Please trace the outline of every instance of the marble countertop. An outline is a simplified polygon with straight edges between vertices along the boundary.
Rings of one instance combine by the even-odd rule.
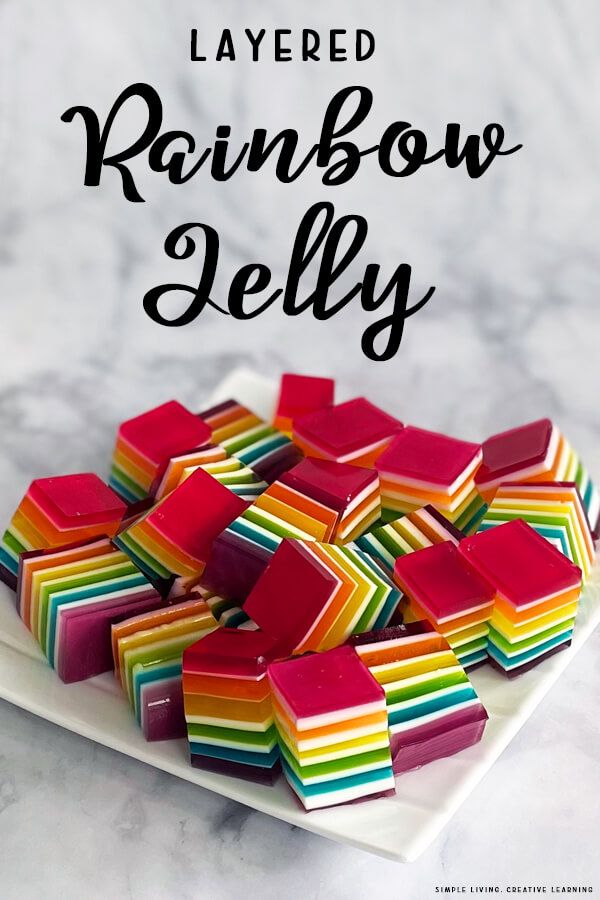
[[[233,0],[107,0],[99,5],[87,0],[0,0],[0,522],[8,518],[32,477],[68,471],[106,471],[116,424],[133,413],[174,396],[197,409],[219,380],[240,363],[274,377],[285,370],[332,374],[344,397],[363,392],[405,420],[474,439],[537,416],[553,416],[600,480],[600,368],[598,360],[600,269],[596,244],[600,231],[599,118],[591,114],[600,83],[598,4],[508,0],[325,2],[266,0],[241,7]],[[600,885],[599,826],[600,634],[595,634],[439,839],[418,862],[404,867],[323,840],[170,778],[0,702],[0,894],[1,898],[234,898],[359,898],[368,892],[426,900],[441,886]],[[123,87],[141,79],[160,90],[169,128],[185,128],[210,145],[216,125],[228,122],[240,139],[256,127],[297,127],[307,144],[316,138],[326,103],[339,87],[367,83],[376,98],[364,143],[397,118],[425,129],[436,150],[448,121],[477,132],[489,121],[500,121],[524,150],[496,163],[480,180],[469,180],[461,169],[433,168],[393,183],[367,168],[345,187],[324,189],[314,174],[292,185],[280,185],[268,171],[217,184],[204,176],[180,188],[136,166],[147,203],[127,204],[111,171],[98,188],[83,188],[84,142],[82,127],[59,122],[65,108],[83,102],[105,115]],[[200,262],[168,263],[161,248],[168,231],[184,221],[206,221],[221,235],[220,296],[237,267],[257,259],[271,265],[277,285],[284,279],[297,223],[311,202],[331,198],[340,214],[359,212],[369,220],[368,242],[351,274],[355,281],[367,262],[378,261],[388,277],[400,262],[412,263],[415,290],[438,286],[428,306],[408,322],[400,352],[389,364],[370,363],[360,352],[360,336],[369,320],[356,304],[329,322],[287,318],[275,307],[251,322],[232,322],[210,310],[184,329],[163,329],[145,317],[141,300],[148,288],[171,277],[197,280]],[[375,58],[360,65],[191,63],[186,55],[192,26],[209,38],[225,27],[367,27],[378,39]],[[123,124],[114,141],[131,135]]]

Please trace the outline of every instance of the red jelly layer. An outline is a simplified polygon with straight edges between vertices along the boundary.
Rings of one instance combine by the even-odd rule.
[[[334,380],[327,378],[301,375],[290,373],[284,373],[281,378],[280,391],[276,415],[291,418],[304,415],[309,413],[332,405],[334,400]]]
[[[527,467],[541,465],[546,459],[553,429],[551,420],[544,418],[492,436],[482,443],[483,461],[476,477],[476,484],[483,484]]]
[[[394,581],[438,623],[482,609],[492,604],[495,594],[494,588],[459,552],[454,544],[448,541],[397,558],[394,569]]]
[[[228,488],[202,469],[197,469],[159,504],[156,509],[148,514],[146,521],[177,547],[195,559],[206,561],[208,557],[213,541],[236,518],[242,514],[249,504],[240,498]]]
[[[378,480],[376,472],[354,465],[327,460],[307,457],[292,469],[280,477],[280,481],[331,509],[342,512],[353,500],[363,492],[373,489]]]
[[[183,658],[184,686],[186,674],[205,673],[244,678],[257,678],[266,671],[267,663],[273,656],[275,645],[273,640],[261,632],[229,628],[220,628],[203,637],[185,650]]]
[[[377,470],[393,476],[449,488],[459,479],[464,471],[475,462],[481,450],[478,444],[464,441],[435,432],[407,426],[391,443],[376,462]]]
[[[339,582],[336,577],[298,542],[286,539],[281,543],[264,572],[255,585],[243,607],[248,616],[266,633],[279,642],[282,655],[292,652],[306,636],[312,626],[322,614]]]
[[[383,690],[360,659],[352,647],[343,646],[323,653],[310,654],[272,663],[269,667],[269,678],[274,688],[283,699],[296,721],[380,702],[385,698]]]
[[[357,398],[302,417],[296,421],[295,428],[300,438],[305,440],[334,457],[356,452],[382,441],[401,431],[403,426],[401,422],[372,404],[364,398]]]
[[[507,602],[518,609],[578,586],[581,582],[581,570],[529,525],[520,518],[464,539],[459,546],[459,553],[491,583]]]
[[[211,429],[205,422],[174,399],[123,423],[119,430],[119,436],[129,444],[140,454],[156,465],[166,462],[170,457],[196,448],[210,441],[211,437]]]
[[[32,482],[29,488],[28,495],[36,505],[53,523],[57,529],[64,530],[76,528],[80,529],[92,525],[120,521],[127,511],[126,505],[111,488],[107,485],[94,473],[83,473],[38,479]]]

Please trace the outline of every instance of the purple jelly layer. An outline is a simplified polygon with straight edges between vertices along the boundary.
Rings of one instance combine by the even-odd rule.
[[[58,625],[60,630],[56,637],[58,644],[58,653],[57,674],[66,683],[78,682],[113,669],[113,659],[111,637],[111,625],[140,613],[149,612],[161,606],[162,601],[158,593],[150,587],[146,593],[135,595],[135,600],[120,597],[118,604],[113,600],[95,604],[89,609],[65,609],[60,615]]]
[[[241,602],[245,600],[264,571],[271,558],[269,551],[241,538],[229,531],[225,531],[215,540],[205,569],[202,575],[201,582],[203,587],[212,591],[220,596]]]
[[[144,735],[147,741],[159,741],[187,737],[187,730],[184,712],[182,684],[181,676],[144,684],[141,690],[141,724]]]
[[[430,505],[423,507],[427,513],[433,518],[450,534],[459,542],[467,535],[457,528],[434,507]]]
[[[17,577],[13,573],[0,563],[0,580],[4,583],[11,589],[16,591],[17,587]]]
[[[395,745],[395,738],[400,736],[392,736],[392,753],[394,774],[398,775],[422,766],[439,759],[453,755],[477,743],[482,737],[488,717],[483,707],[479,705],[479,716],[471,721],[467,721],[452,727],[448,721],[449,717],[443,720],[446,724],[446,728],[420,740],[406,744],[400,742]]]
[[[227,775],[260,784],[273,785],[281,773],[281,765],[279,761],[271,768],[265,768],[258,766],[247,765],[226,760],[209,757],[198,754],[191,754],[191,766],[214,773]]]
[[[260,461],[250,463],[252,469],[258,475],[267,483],[271,484],[278,479],[280,475],[292,468],[302,460],[303,456],[301,452],[295,445],[290,443],[273,452]]]
[[[409,623],[400,623],[393,625],[389,625],[385,628],[356,635],[350,636],[346,643],[354,647],[380,642],[396,640],[422,634],[437,634],[432,625],[426,619]]]
[[[481,702],[456,711],[449,710],[447,714],[432,722],[422,724],[391,735],[390,740],[393,757],[401,746],[409,745],[413,743],[420,743],[446,733],[450,730],[483,718],[487,720],[487,713]]]
[[[542,662],[557,653],[572,645],[572,641],[568,640],[551,648],[543,654],[519,666],[509,670],[504,669],[492,656],[488,656],[488,662],[499,672],[508,678],[514,678],[536,667]]]

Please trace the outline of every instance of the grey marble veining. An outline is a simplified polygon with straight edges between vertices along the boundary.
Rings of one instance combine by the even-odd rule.
[[[600,79],[598,3],[498,0],[331,2],[142,0],[0,0],[0,518],[6,520],[32,476],[72,470],[105,471],[118,421],[174,395],[195,408],[224,375],[241,362],[274,377],[285,369],[334,374],[344,396],[365,392],[405,420],[474,438],[545,413],[556,418],[600,479],[599,339],[600,120],[595,113]],[[430,898],[437,883],[598,883],[598,750],[600,639],[596,634],[431,850],[416,864],[404,868],[343,848],[188,786],[11,708],[0,704],[0,896],[5,897],[237,897],[359,897],[376,890],[395,897]],[[496,119],[524,150],[495,164],[476,182],[462,171],[434,165],[408,179],[388,181],[368,162],[349,185],[323,188],[314,170],[292,186],[277,184],[270,169],[218,185],[203,174],[180,188],[134,164],[145,205],[125,202],[114,172],[106,172],[100,189],[83,189],[84,137],[81,123],[62,124],[59,117],[67,107],[83,102],[105,115],[122,88],[140,79],[160,91],[168,127],[187,129],[208,146],[218,124],[229,123],[240,142],[256,127],[298,127],[305,147],[316,138],[326,104],[338,88],[358,82],[374,89],[374,109],[359,134],[363,144],[376,142],[387,123],[402,118],[425,130],[437,150],[449,120],[475,132]],[[309,204],[332,199],[339,214],[359,212],[369,220],[369,238],[349,276],[358,281],[367,262],[379,262],[388,278],[400,261],[412,263],[415,297],[433,283],[438,289],[427,307],[407,323],[403,345],[392,363],[370,363],[360,353],[360,336],[369,319],[356,305],[328,323],[285,318],[277,306],[251,323],[233,322],[211,311],[184,329],[163,329],[146,318],[141,303],[146,289],[170,279],[192,282],[199,276],[200,259],[168,263],[161,248],[168,232],[183,221],[207,221],[220,231],[221,258],[216,295],[222,298],[233,272],[248,261],[269,263],[277,286],[283,282],[297,225]],[[198,26],[209,47],[222,27],[369,27],[377,37],[377,55],[365,64],[191,63],[187,57],[189,29]],[[137,126],[133,116],[114,132],[115,146]]]

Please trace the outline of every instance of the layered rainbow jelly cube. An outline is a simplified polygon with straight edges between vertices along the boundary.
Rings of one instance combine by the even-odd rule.
[[[481,739],[488,716],[465,671],[447,642],[426,620],[396,626],[352,637],[349,642],[385,692],[394,773],[399,774],[456,753],[476,743]]]
[[[534,482],[516,483],[508,482],[498,487],[478,530],[484,531],[517,518],[525,521],[573,562],[581,568],[585,580],[590,576],[596,553],[593,535],[576,484],[572,482]]]
[[[464,667],[469,667],[484,662],[487,657],[487,642],[490,622],[495,602],[495,588],[465,557],[452,542],[443,542],[397,558],[394,569],[394,581],[404,591],[409,603],[408,611],[412,620],[428,620],[438,632],[445,637]]]
[[[122,423],[119,428],[113,453],[109,484],[127,503],[132,504],[154,495],[154,491],[171,457],[202,447],[211,440],[211,431],[208,425],[178,402],[172,400]]]
[[[530,669],[551,655],[570,645],[576,617],[582,582],[582,571],[528,524],[519,518],[465,539],[460,545],[460,553],[494,588],[496,593],[487,649],[491,663],[508,677],[512,677]]]
[[[162,740],[183,737],[187,735],[183,704],[181,677],[183,652],[190,645],[217,628],[218,624],[205,599],[198,593],[179,603],[163,607],[128,618],[112,625],[112,647],[115,673],[128,699],[138,723],[148,741]]]
[[[21,617],[38,642],[48,661],[64,682],[80,681],[112,669],[111,625],[121,619],[154,609],[161,605],[161,597],[146,577],[127,555],[113,545],[109,539],[103,538],[79,545],[29,552],[21,556],[17,589],[18,607]]]
[[[212,440],[222,446],[229,456],[237,457],[243,464],[249,467],[263,480],[269,484],[278,478],[280,474],[293,466],[299,461],[302,455],[286,434],[266,422],[246,407],[235,400],[231,399],[202,412],[199,417],[212,429]]]
[[[403,429],[402,423],[362,397],[360,397],[303,416],[294,420],[293,440],[306,456],[328,459],[337,462],[371,467],[396,434]]]
[[[269,679],[271,686],[273,707],[284,773],[290,786],[306,810],[312,810],[393,792],[394,786],[384,691],[351,647],[340,647],[329,651],[275,662],[269,665]]]
[[[482,464],[476,476],[476,484],[480,493],[487,502],[491,501],[497,488],[505,482],[551,482],[575,482],[583,502],[592,531],[596,530],[600,513],[600,496],[580,458],[556,425],[551,420],[544,418],[494,435],[485,440],[482,445],[483,457]]]
[[[279,757],[267,671],[268,664],[274,657],[274,641],[262,632],[225,628],[219,628],[186,649],[183,656],[183,685],[185,714],[192,766],[210,771],[227,774],[264,783],[272,783],[280,769]]]
[[[401,595],[390,581],[358,550],[319,543],[286,540],[280,546],[244,604],[244,610],[257,626],[275,640],[280,655],[299,654],[308,651],[321,651],[333,648],[344,642],[351,634],[386,625],[396,610]]]
[[[376,561],[386,575],[393,576],[394,565],[397,558],[435,544],[449,541],[457,545],[465,535],[432,506],[428,505],[396,518],[386,524],[378,525],[356,539],[356,545]]]
[[[164,594],[168,593],[177,578],[189,579],[192,583],[202,575],[214,539],[247,507],[247,503],[199,467],[174,490],[115,538],[117,545],[131,557]]]
[[[333,542],[343,544],[353,541],[370,527],[379,519],[381,512],[381,504],[378,473],[363,467],[314,458],[306,458],[293,468],[281,476],[279,482],[292,492],[296,498],[296,504],[300,505],[305,498],[320,505],[332,515],[333,527],[327,539]]]
[[[36,479],[31,483],[3,536],[0,546],[0,578],[15,589],[20,555],[28,551],[50,548],[103,536],[111,537],[118,531],[127,509],[125,503],[93,472]]]
[[[474,478],[482,459],[482,453],[480,445],[408,425],[392,442],[377,460],[376,466],[380,479],[384,518],[389,519],[410,512],[428,504],[432,505],[459,529],[466,531],[472,528],[484,510],[484,502],[476,490]]]

